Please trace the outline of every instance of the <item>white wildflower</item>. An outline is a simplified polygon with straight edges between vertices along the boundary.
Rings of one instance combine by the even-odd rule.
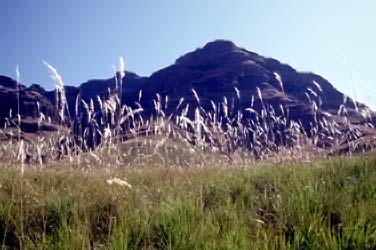
[[[105,182],[109,185],[117,185],[123,187],[131,188],[131,186],[125,179],[123,180],[120,179],[115,177],[116,178],[109,179]]]

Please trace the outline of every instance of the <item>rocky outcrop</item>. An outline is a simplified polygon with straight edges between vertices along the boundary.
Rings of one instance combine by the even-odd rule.
[[[42,88],[37,85],[33,85],[28,88],[23,85],[19,84],[11,78],[3,76],[0,76],[0,121],[3,125],[6,118],[11,118],[17,116],[18,108],[23,118],[26,117],[35,118],[39,117],[39,114],[42,113],[47,117],[52,115],[54,108],[51,101],[48,97],[47,92]]]

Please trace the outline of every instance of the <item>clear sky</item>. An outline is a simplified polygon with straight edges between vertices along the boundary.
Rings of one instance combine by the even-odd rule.
[[[58,69],[67,85],[76,85],[92,78],[107,78],[113,75],[112,66],[120,55],[124,57],[127,69],[146,76],[158,69],[172,64],[176,58],[213,40],[220,38],[232,40],[240,46],[263,55],[275,58],[301,71],[311,71],[321,75],[330,81],[340,90],[354,97],[352,88],[356,89],[357,100],[368,103],[376,109],[376,85],[374,77],[376,54],[376,0],[370,0],[251,0],[8,0],[0,0],[0,74],[14,76],[16,64],[20,64],[21,80],[25,84],[38,83],[50,90],[53,85],[41,60],[45,60]]]

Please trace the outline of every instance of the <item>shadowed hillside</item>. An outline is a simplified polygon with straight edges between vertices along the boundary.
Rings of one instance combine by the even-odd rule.
[[[278,110],[278,106],[282,104],[289,108],[291,120],[300,120],[306,125],[313,121],[313,113],[310,98],[320,105],[320,111],[336,114],[345,97],[320,75],[298,72],[290,66],[282,63],[275,59],[267,58],[239,47],[230,41],[222,40],[217,40],[181,57],[172,65],[154,73],[149,77],[141,77],[133,73],[126,72],[123,82],[123,103],[134,107],[134,102],[138,100],[140,90],[143,96],[141,100],[143,108],[150,113],[153,109],[153,101],[159,93],[164,103],[167,95],[168,100],[166,113],[175,112],[181,98],[185,100],[179,107],[183,107],[188,103],[192,108],[198,105],[191,89],[196,91],[200,99],[200,105],[206,110],[210,110],[213,103],[222,103],[225,96],[230,105],[230,117],[235,112],[246,109],[252,101],[252,97],[257,100],[257,87],[261,90],[265,102]],[[29,116],[35,118],[37,113],[37,101],[41,112],[47,115],[52,115],[55,101],[54,92],[49,92],[34,84],[28,88],[20,84],[20,112],[23,117]],[[76,98],[78,93],[87,103],[91,99],[96,100],[97,96],[108,97],[110,91],[115,88],[115,78],[91,80],[82,84],[78,87],[66,87],[66,93],[71,117],[73,117]],[[3,75],[0,79],[0,95],[1,99],[0,114],[1,121],[8,117],[10,108],[16,115],[17,105],[17,85],[15,81]],[[348,98],[345,104],[348,111],[354,122],[357,120],[353,101]],[[254,100],[255,110],[261,110],[261,103]],[[282,81],[282,86],[275,74],[279,75]],[[356,104],[360,107],[364,107],[364,104]]]

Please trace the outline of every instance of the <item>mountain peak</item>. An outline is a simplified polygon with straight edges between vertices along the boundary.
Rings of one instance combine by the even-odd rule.
[[[233,41],[222,39],[217,39],[217,40],[207,43],[203,48],[203,50],[216,51],[232,50],[238,47],[232,42]]]
[[[210,65],[231,64],[237,64],[247,60],[263,61],[263,57],[255,53],[251,52],[239,47],[231,41],[222,39],[218,39],[208,43],[202,47],[198,48],[194,51],[186,54],[177,59],[175,63],[179,65],[184,65],[189,67],[193,66],[194,67],[208,68]]]

